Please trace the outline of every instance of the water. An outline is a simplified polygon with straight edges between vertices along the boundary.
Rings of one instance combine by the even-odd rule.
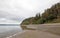
[[[0,38],[4,38],[10,36],[19,32],[22,32],[22,30],[19,24],[0,24]]]

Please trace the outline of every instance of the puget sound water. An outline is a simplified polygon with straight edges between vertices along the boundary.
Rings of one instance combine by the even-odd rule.
[[[10,36],[19,32],[22,32],[22,30],[19,24],[0,24],[0,38],[4,38]]]

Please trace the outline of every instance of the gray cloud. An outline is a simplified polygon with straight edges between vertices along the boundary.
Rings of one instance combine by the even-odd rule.
[[[4,19],[6,19],[6,20],[12,20],[12,21],[20,22],[22,20],[22,17],[19,17],[19,16],[13,15],[8,13],[8,12],[0,11],[0,19],[4,22]],[[3,18],[5,18],[3,19]]]
[[[6,22],[7,20],[7,22],[11,21],[11,22],[13,21],[16,22],[14,21],[19,22],[24,18],[20,18],[23,17],[27,18],[30,17],[35,16],[36,13],[40,12],[42,14],[43,13],[45,9],[49,8],[54,4],[60,2],[60,0],[0,0],[0,22],[2,19],[3,23],[5,21]]]
[[[60,2],[60,0],[0,0],[0,10],[5,11],[12,14],[19,16],[27,17],[36,16],[34,15],[38,12],[42,13],[44,10],[50,7],[54,4],[58,2]]]

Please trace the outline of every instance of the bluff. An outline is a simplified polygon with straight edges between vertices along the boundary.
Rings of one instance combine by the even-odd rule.
[[[34,24],[38,24],[51,23],[60,23],[60,3],[58,3],[49,8],[45,10],[43,14],[41,16],[40,13],[37,13],[35,17],[31,17],[24,20],[23,21],[21,24],[21,25],[25,25]]]

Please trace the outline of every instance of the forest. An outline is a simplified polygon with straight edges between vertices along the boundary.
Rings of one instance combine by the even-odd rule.
[[[45,10],[43,14],[42,15],[39,13],[36,14],[35,17],[31,17],[24,20],[23,21],[21,24],[21,25],[25,25],[34,24],[39,24],[52,23],[60,23],[60,3],[58,3],[49,8]]]

